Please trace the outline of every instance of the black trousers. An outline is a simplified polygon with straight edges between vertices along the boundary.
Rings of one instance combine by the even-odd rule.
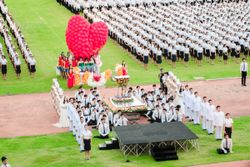
[[[227,154],[231,151],[229,149],[225,148],[224,148],[227,152],[228,153],[224,153],[224,152],[220,147],[218,150],[217,148],[217,153],[220,154]]]
[[[228,135],[230,139],[232,135],[232,127],[225,127],[225,131]]]
[[[241,81],[242,85],[246,85],[246,81],[247,73],[246,71],[241,71]]]

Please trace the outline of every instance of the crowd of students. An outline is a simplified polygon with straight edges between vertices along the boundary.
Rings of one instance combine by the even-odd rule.
[[[29,48],[19,27],[17,26],[8,10],[7,6],[5,5],[4,1],[0,1],[0,12],[2,16],[1,15],[0,22],[0,31],[1,35],[4,39],[8,54],[10,55],[10,59],[15,69],[18,78],[20,78],[21,70],[21,61],[16,49],[13,44],[12,38],[9,33],[9,29],[13,35],[16,40],[17,43],[23,57],[26,63],[31,76],[33,76],[36,71],[36,61],[33,56],[32,53]],[[6,79],[7,69],[7,63],[6,59],[3,55],[3,51],[2,53],[0,65],[1,64],[3,79]],[[5,21],[6,22],[8,26],[5,25]]]
[[[59,4],[64,6],[73,13],[76,14],[77,14],[82,11],[83,7],[82,9],[82,4],[83,0],[57,0],[57,1]]]
[[[173,96],[177,105],[176,110],[172,117],[170,115],[170,121],[174,120],[178,120],[178,115],[181,120],[187,120],[191,121],[196,125],[201,125],[202,130],[207,131],[208,135],[215,134],[215,140],[222,140],[221,148],[216,151],[220,154],[226,153],[225,154],[232,152],[232,139],[233,125],[233,121],[229,113],[224,113],[221,109],[220,105],[215,106],[212,99],[210,99],[206,96],[200,97],[198,92],[193,90],[188,84],[184,86],[180,85],[179,80],[171,73],[165,73],[164,74],[162,70],[159,76],[160,78],[161,86],[165,92],[172,89],[172,92],[176,92],[176,95]],[[158,109],[155,103],[155,110],[159,110],[157,112],[163,113],[164,108],[162,107],[160,111],[158,106]],[[169,84],[169,77],[172,82],[177,84]],[[169,106],[173,105],[170,100]],[[224,139],[222,138],[224,133]],[[173,114],[173,108],[172,111],[170,110]],[[158,113],[154,115],[159,115]],[[166,106],[168,105],[163,105]],[[162,117],[161,118],[162,121]]]
[[[0,19],[0,33],[4,40],[5,46],[6,44],[7,52],[8,54],[11,62],[15,70],[17,77],[20,78],[21,70],[21,61],[16,49],[14,45],[13,44],[12,39],[10,35],[7,27],[5,26],[4,21],[1,17]],[[7,69],[7,61],[2,51],[2,62],[1,60],[2,68],[2,74],[4,75],[4,79],[6,79]]]
[[[64,6],[73,13],[77,14],[83,10],[84,9],[91,9],[96,8],[101,9],[104,7],[108,8],[109,9],[113,7],[122,7],[137,6],[141,5],[146,6],[155,5],[158,3],[165,4],[163,5],[168,5],[174,3],[186,3],[193,4],[197,3],[202,4],[207,2],[208,3],[212,3],[217,2],[215,3],[226,2],[237,2],[237,3],[241,0],[57,0],[58,3]]]
[[[205,96],[201,98],[198,92],[194,92],[192,88],[187,85],[183,88],[178,78],[171,72],[163,72],[162,69],[159,76],[161,83],[159,88],[155,85],[148,91],[138,85],[134,88],[130,87],[126,93],[128,96],[133,95],[147,106],[147,111],[145,115],[151,123],[156,122],[160,123],[178,121],[185,123],[187,121],[191,121],[196,125],[202,124],[202,129],[208,131],[206,132],[210,135],[215,133],[216,140],[221,140],[223,147],[226,139],[227,143],[229,137],[231,144],[224,147],[219,149],[217,153],[227,153],[232,152],[232,141],[233,121],[228,112],[225,116],[219,105],[215,107],[211,99],[209,99]],[[130,123],[123,112],[119,111],[114,113],[110,109],[106,104],[101,96],[97,88],[92,88],[87,92],[81,87],[79,88],[74,97],[70,98],[65,97],[62,90],[58,84],[57,80],[53,80],[52,95],[56,110],[60,116],[59,124],[55,125],[58,127],[69,127],[70,131],[75,135],[76,140],[80,147],[80,152],[86,151],[85,152],[87,159],[89,159],[89,152],[91,149],[91,143],[92,133],[90,127],[98,129],[99,134],[96,138],[109,138],[113,126],[125,126]],[[226,138],[222,139],[223,132],[227,134]]]
[[[209,60],[212,65],[217,57],[226,64],[228,59],[231,58],[238,62],[242,52],[246,56],[250,54],[250,34],[249,13],[250,7],[249,2],[239,1],[241,2],[229,2],[196,4],[184,3],[174,3],[170,5],[166,5],[161,3],[156,3],[155,5],[122,7],[102,8],[101,11],[97,9],[90,10],[84,9],[84,15],[91,21],[105,21],[109,28],[109,35],[130,52],[139,60],[147,64],[149,56],[158,64],[162,63],[163,57],[172,62],[172,66],[175,67],[175,62],[178,60],[185,62],[189,61],[191,56],[200,65],[203,59]]]

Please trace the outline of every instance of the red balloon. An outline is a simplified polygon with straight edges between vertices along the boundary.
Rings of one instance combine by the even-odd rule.
[[[99,82],[101,78],[101,75],[97,74],[94,74],[93,77],[94,81]]]

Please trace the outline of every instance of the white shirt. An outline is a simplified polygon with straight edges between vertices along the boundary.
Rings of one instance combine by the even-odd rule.
[[[1,63],[2,65],[6,65],[7,64],[7,60],[6,59],[2,59]]]
[[[92,137],[92,132],[89,130],[85,130],[87,129],[83,130],[83,138],[88,140],[89,139],[93,138]]]
[[[105,136],[109,134],[110,130],[109,125],[106,123],[100,123],[98,127],[98,131],[100,135]]]
[[[225,117],[224,112],[220,111],[215,111],[214,116],[214,125],[217,126],[223,126]]]
[[[1,167],[11,167],[11,165],[9,164],[5,164],[7,165],[2,164]]]
[[[225,140],[227,139],[223,139],[221,143],[221,148],[223,151],[227,151],[223,148],[229,148],[230,150],[230,152],[232,152],[233,142],[232,144],[232,139],[228,138],[230,139]]]
[[[226,119],[228,118],[225,118],[224,123],[225,127],[231,128],[233,123],[233,122],[232,118]]]
[[[116,126],[126,126],[128,123],[128,121],[126,117],[120,117],[117,121]]]
[[[242,62],[240,65],[240,69],[241,73],[242,71],[247,72],[248,70],[248,66],[247,62]]]

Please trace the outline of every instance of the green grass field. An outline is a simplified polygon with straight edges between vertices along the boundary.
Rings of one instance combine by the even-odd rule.
[[[0,155],[7,155],[12,166],[19,167],[27,166],[32,167],[39,167],[43,166],[50,167],[76,167],[80,166],[103,167],[115,166],[120,167],[138,167],[155,166],[159,167],[168,166],[187,166],[199,164],[203,164],[221,162],[241,160],[249,159],[250,155],[250,147],[249,143],[250,133],[249,135],[250,127],[250,117],[241,117],[236,119],[235,120],[235,132],[233,132],[233,141],[234,146],[233,149],[234,153],[227,155],[218,155],[215,150],[220,145],[220,141],[215,141],[214,136],[209,136],[203,131],[202,131],[200,126],[196,126],[192,124],[188,124],[188,127],[199,136],[200,150],[194,150],[187,152],[178,152],[179,160],[175,161],[155,162],[152,157],[147,154],[140,157],[130,156],[127,158],[131,161],[129,163],[125,162],[123,155],[120,150],[102,151],[98,150],[98,144],[102,143],[105,140],[97,139],[93,139],[92,152],[92,158],[89,162],[84,160],[84,154],[78,152],[79,148],[74,138],[71,133],[65,133],[53,135],[30,137],[21,137],[10,139],[0,139]]]
[[[68,10],[56,3],[56,0],[5,0],[6,3],[16,23],[20,26],[25,38],[33,53],[37,61],[37,73],[35,78],[30,78],[27,67],[23,62],[22,69],[22,77],[19,81],[15,75],[13,67],[9,63],[8,72],[8,78],[5,82],[0,78],[0,95],[13,94],[44,92],[49,92],[52,78],[56,77],[55,70],[58,54],[62,51],[67,51],[67,47],[65,41],[65,31],[67,22],[72,15]],[[103,63],[102,69],[114,69],[115,65],[123,60],[127,62],[129,69],[129,73],[131,77],[131,84],[135,85],[138,84],[149,84],[158,82],[157,75],[161,66],[166,70],[173,70],[181,80],[192,80],[196,77],[203,77],[207,79],[220,78],[238,76],[239,74],[239,65],[230,61],[228,65],[225,65],[217,60],[216,65],[210,65],[204,62],[202,67],[198,67],[194,62],[190,62],[190,68],[186,68],[179,62],[176,69],[172,69],[166,61],[159,67],[158,67],[152,63],[149,66],[149,70],[145,71],[142,65],[136,61],[125,51],[113,41],[109,40],[107,44],[101,52]],[[61,79],[59,79],[62,86],[66,89],[66,83]],[[106,86],[114,86],[115,84],[109,81]]]
[[[99,139],[95,139],[93,145],[93,155],[91,161],[85,161],[82,154],[79,153],[79,148],[74,138],[71,133],[67,133],[30,137],[21,137],[4,139],[0,139],[0,155],[7,155],[12,166],[19,167],[27,166],[30,167],[39,167],[43,166],[60,167],[96,166],[101,167],[114,166],[121,167],[166,166],[188,166],[192,165],[249,159],[250,155],[249,135],[250,127],[250,117],[241,117],[235,119],[235,132],[233,133],[234,147],[234,153],[229,155],[217,155],[215,149],[220,146],[220,142],[215,141],[214,136],[209,136],[198,127],[188,123],[189,128],[200,137],[200,151],[195,150],[188,152],[179,152],[179,161],[155,162],[150,156],[146,155],[139,157],[129,156],[130,163],[126,163],[120,150],[104,151],[99,151],[97,148],[98,144],[104,142]],[[56,0],[5,0],[6,3],[15,21],[20,27],[37,61],[37,72],[34,78],[30,77],[26,66],[23,61],[21,79],[17,80],[14,70],[9,61],[7,81],[0,79],[0,95],[45,92],[49,92],[51,85],[51,79],[56,77],[55,70],[58,54],[62,51],[67,51],[67,47],[65,41],[65,31],[67,22],[72,15],[68,10],[56,3]],[[203,77],[206,79],[210,79],[239,76],[239,65],[231,60],[225,65],[217,60],[215,65],[210,65],[206,62],[200,67],[191,61],[188,68],[184,67],[181,63],[178,63],[176,68],[172,69],[166,61],[158,67],[151,62],[149,65],[149,70],[145,71],[143,65],[134,60],[135,59],[110,39],[101,52],[103,64],[102,70],[109,69],[114,69],[115,65],[123,60],[128,64],[129,72],[131,79],[131,84],[147,84],[158,83],[157,75],[160,67],[166,70],[171,70],[183,81],[194,80],[194,77]],[[58,77],[61,86],[66,89],[66,82]],[[106,86],[115,86],[115,83],[109,81]],[[3,43],[3,39],[0,37],[0,42]],[[6,56],[6,47],[4,50]]]

